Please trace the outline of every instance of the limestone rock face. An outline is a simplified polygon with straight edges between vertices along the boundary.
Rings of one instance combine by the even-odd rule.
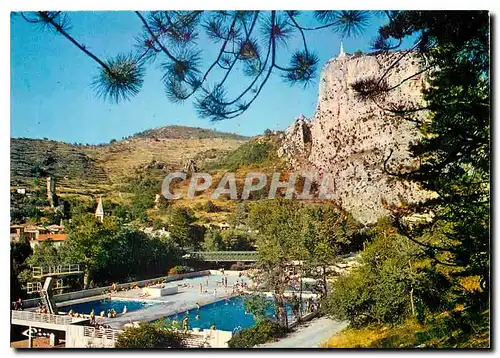
[[[324,67],[320,79],[319,96],[317,108],[311,120],[300,116],[285,132],[279,154],[286,156],[294,169],[316,172],[321,176],[327,174],[332,178],[329,182],[329,192],[333,194],[333,199],[363,224],[374,223],[380,217],[387,213],[382,203],[397,204],[403,200],[407,202],[421,201],[429,195],[413,184],[395,179],[384,171],[384,161],[388,171],[400,171],[420,165],[417,158],[410,158],[409,144],[419,141],[419,133],[412,122],[395,115],[385,109],[400,106],[405,108],[422,106],[423,102],[421,91],[426,82],[423,75],[413,76],[375,101],[361,98],[351,86],[359,80],[379,79],[401,54],[400,52],[356,56],[349,55],[331,60]],[[414,56],[405,56],[399,63],[390,69],[386,78],[388,88],[395,86],[420,70],[421,65]],[[423,119],[427,114],[419,111],[412,114],[413,118]]]

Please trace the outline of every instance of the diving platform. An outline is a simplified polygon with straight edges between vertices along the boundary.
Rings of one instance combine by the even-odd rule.
[[[258,251],[198,251],[196,252],[191,252],[190,255],[191,258],[196,259],[207,262],[256,262],[258,259]]]
[[[63,265],[45,266],[38,266],[32,267],[32,272],[33,278],[44,278],[49,277],[60,276],[79,275],[84,273],[82,269],[80,268],[80,264],[61,264]]]

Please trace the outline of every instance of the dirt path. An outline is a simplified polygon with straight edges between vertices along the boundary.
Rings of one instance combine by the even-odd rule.
[[[346,327],[348,323],[336,321],[326,317],[319,317],[321,318],[316,318],[298,327],[295,331],[279,341],[265,344],[257,346],[257,348],[316,348],[323,342],[333,335]]]

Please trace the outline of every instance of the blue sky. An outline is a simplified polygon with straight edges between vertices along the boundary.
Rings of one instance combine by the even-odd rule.
[[[91,86],[92,79],[98,72],[97,64],[64,38],[46,29],[41,29],[18,16],[11,16],[11,137],[47,138],[72,142],[96,144],[108,142],[112,139],[120,139],[146,129],[173,124],[209,128],[251,136],[261,133],[266,129],[284,129],[301,113],[308,117],[312,115],[316,106],[319,76],[313,84],[305,89],[301,86],[291,87],[283,82],[277,74],[272,76],[260,95],[247,112],[237,118],[215,123],[198,117],[190,99],[181,105],[170,103],[165,94],[161,81],[160,60],[148,66],[141,93],[129,101],[116,104],[108,103],[95,96]],[[71,34],[101,58],[111,57],[119,53],[128,53],[134,49],[135,37],[141,33],[140,19],[132,12],[73,12],[69,14],[71,21]],[[339,51],[341,37],[328,29],[307,33],[308,46],[316,52],[320,59],[320,68]],[[370,42],[377,34],[377,29],[384,20],[374,16],[364,33],[360,37],[344,39],[344,50],[351,53],[357,50],[370,51]],[[204,51],[204,63],[210,63],[215,59],[218,49],[202,36],[198,43]],[[300,39],[297,35],[278,55],[280,65],[286,65],[289,59],[288,52],[300,46]],[[242,82],[249,79],[241,74],[234,78],[227,88],[229,95],[236,93]],[[305,12],[300,17],[302,24],[312,23],[311,13]]]

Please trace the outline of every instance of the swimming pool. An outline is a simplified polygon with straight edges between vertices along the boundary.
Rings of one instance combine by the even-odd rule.
[[[234,331],[241,329],[249,328],[255,325],[255,320],[252,314],[245,312],[243,297],[235,297],[228,300],[224,300],[203,306],[198,309],[192,309],[187,313],[189,329],[195,328],[208,329],[214,324],[217,330]],[[184,312],[175,315],[171,315],[165,318],[170,321],[176,320],[181,325],[186,313]],[[274,317],[274,309],[272,308],[267,312],[269,317]],[[287,306],[289,314],[291,310]]]
[[[118,313],[122,313],[125,305],[127,308],[127,312],[135,311],[141,309],[150,307],[156,304],[154,303],[141,301],[121,300],[113,300],[105,299],[70,305],[64,306],[59,308],[60,311],[68,312],[71,310],[76,313],[90,314],[93,308],[96,315],[99,315],[101,311],[105,311],[107,313],[108,310],[114,309]]]

